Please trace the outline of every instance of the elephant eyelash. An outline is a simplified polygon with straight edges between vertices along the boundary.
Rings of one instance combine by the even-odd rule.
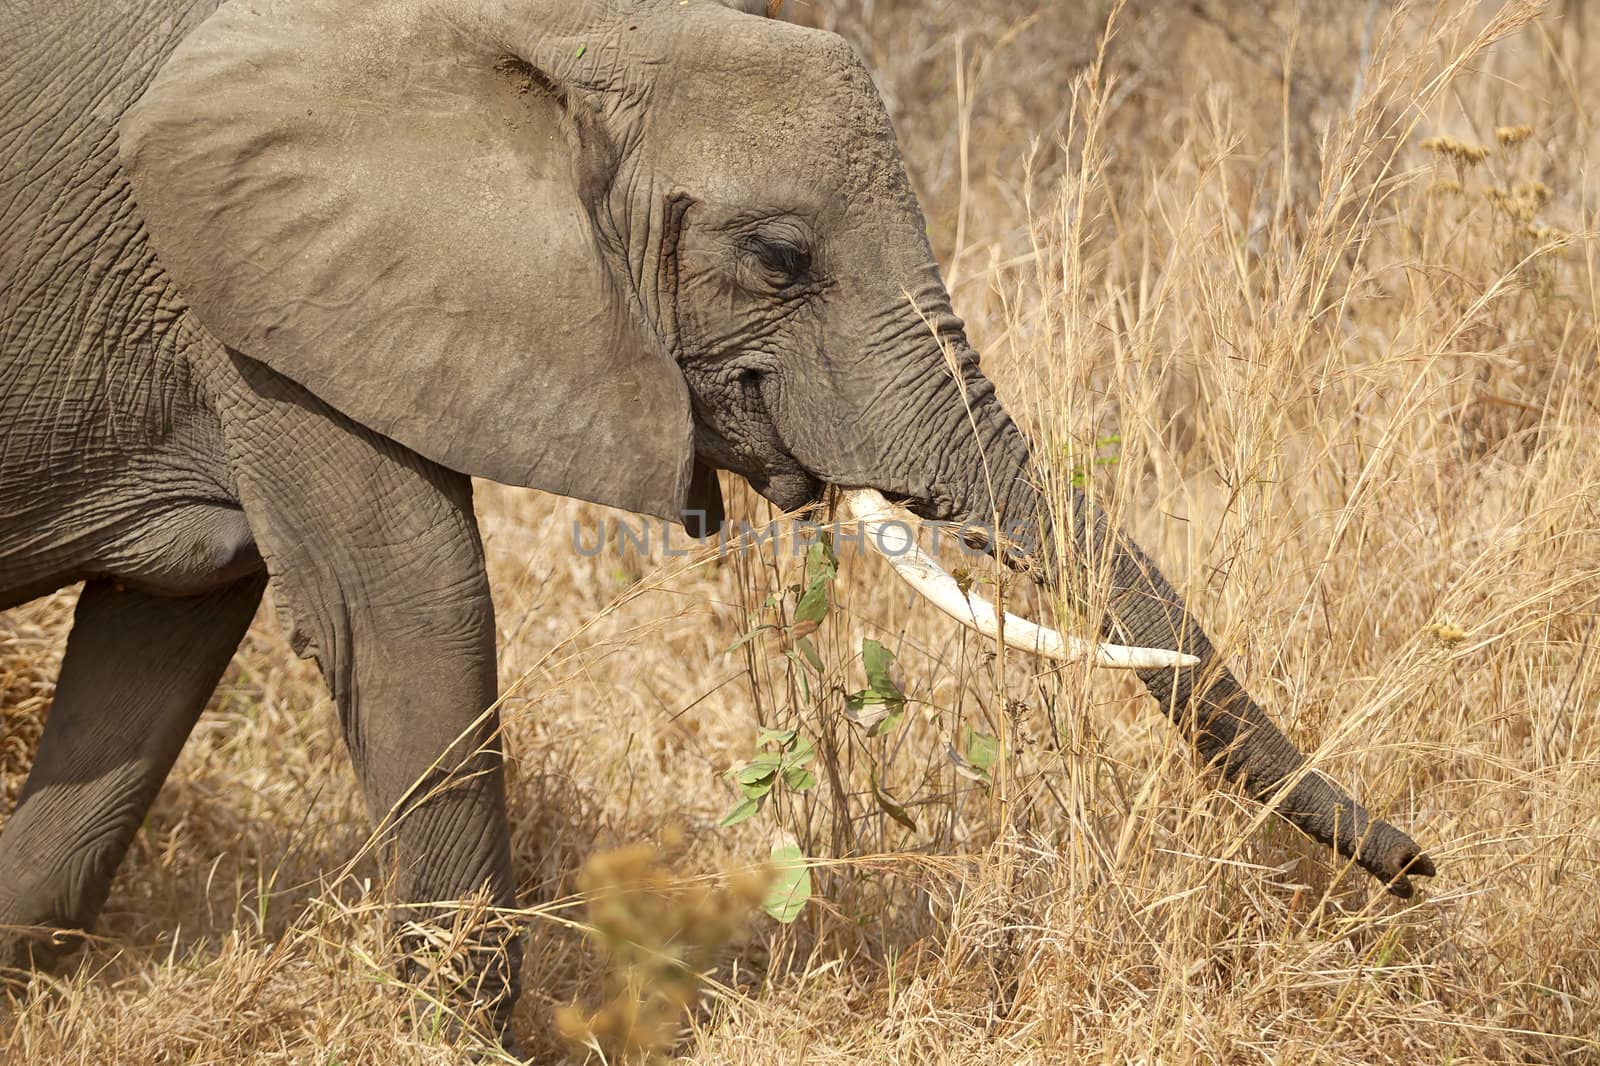
[[[807,251],[787,241],[777,241],[763,240],[756,243],[755,253],[760,260],[763,266],[775,273],[790,279],[798,279],[810,272],[811,256]]]
[[[781,293],[810,278],[812,264],[812,254],[799,243],[785,238],[753,234],[739,243],[739,250],[746,266],[740,272],[747,286],[757,291]]]

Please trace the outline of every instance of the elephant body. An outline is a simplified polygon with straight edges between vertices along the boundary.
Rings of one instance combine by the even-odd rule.
[[[0,846],[0,960],[18,966],[53,953],[38,931],[89,927],[131,838],[252,617],[268,580],[296,651],[315,658],[332,694],[371,813],[399,854],[403,900],[514,902],[497,735],[493,613],[470,493],[473,474],[663,516],[721,515],[712,469],[735,471],[784,508],[815,500],[825,485],[875,487],[927,518],[989,520],[1036,532],[1023,555],[1054,559],[1026,443],[984,380],[943,287],[881,103],[860,61],[837,39],[705,0],[146,0],[110,6],[21,0],[0,13],[6,57],[0,126],[0,609],[85,581],[40,751]],[[1107,636],[1199,654],[1200,667],[1143,674],[1152,694],[1209,758],[1304,829],[1399,889],[1433,868],[1412,842],[1314,772],[1244,693],[1154,566],[1079,496],[1063,579],[1082,592],[1098,559],[1110,570]],[[517,984],[517,941],[492,920],[477,927],[476,1000],[502,1028]]]
[[[215,0],[121,6],[92,22],[68,6],[41,3],[8,8],[1,37],[24,44],[14,82],[61,88],[60,96],[7,92],[0,157],[5,242],[0,244],[4,307],[0,389],[0,609],[86,581],[41,747],[18,805],[0,836],[0,927],[89,928],[126,848],[257,608],[270,564],[278,573],[296,649],[315,657],[330,681],[375,821],[395,818],[415,784],[475,772],[400,826],[403,877],[407,899],[451,899],[485,892],[499,906],[514,902],[492,720],[480,717],[496,696],[492,612],[467,476],[440,467],[345,418],[292,381],[220,344],[196,321],[155,255],[117,155],[117,123],[177,43],[216,8]],[[14,933],[0,937],[0,966],[56,955],[54,945]],[[502,992],[513,989],[514,950],[499,963]],[[136,45],[120,62],[105,62],[104,43]],[[43,68],[65,54],[77,69]]]
[[[41,3],[7,8],[4,31],[20,62],[8,57],[0,152],[0,233],[0,315],[4,344],[0,352],[0,515],[0,607],[9,607],[89,576],[107,576],[182,591],[203,591],[211,581],[206,541],[246,531],[219,511],[238,512],[221,442],[222,431],[186,335],[184,307],[155,261],[117,159],[116,125],[178,39],[217,5],[204,2],[123,8],[98,23],[68,17],[67,8]],[[123,63],[106,63],[101,48],[122,38],[147,44]]]

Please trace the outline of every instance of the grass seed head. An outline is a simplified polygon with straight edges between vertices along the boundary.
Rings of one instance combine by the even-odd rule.
[[[1423,148],[1434,152],[1448,159],[1457,166],[1470,167],[1478,165],[1485,161],[1492,151],[1486,146],[1467,143],[1447,135],[1435,135],[1424,139],[1421,143]]]
[[[1533,129],[1528,123],[1509,126],[1501,126],[1496,128],[1495,135],[1498,142],[1503,146],[1510,147],[1518,145],[1527,140],[1533,134]]]
[[[1528,180],[1519,182],[1513,186],[1512,192],[1516,196],[1531,200],[1537,205],[1542,206],[1549,201],[1553,194],[1551,187],[1542,181],[1536,180]]]

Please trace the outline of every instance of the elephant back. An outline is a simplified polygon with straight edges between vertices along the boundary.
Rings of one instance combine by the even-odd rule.
[[[161,363],[182,358],[169,330],[183,318],[183,309],[151,249],[118,156],[118,123],[183,37],[215,9],[216,1],[92,4],[76,0],[22,0],[0,6],[0,175],[0,516],[0,562],[30,544],[28,531],[55,502],[86,497],[106,474],[122,469],[135,451],[160,448],[177,412],[175,385],[186,377]]]

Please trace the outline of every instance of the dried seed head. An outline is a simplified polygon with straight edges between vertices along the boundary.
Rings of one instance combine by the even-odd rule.
[[[1535,180],[1520,182],[1512,189],[1516,196],[1531,200],[1541,206],[1549,200],[1553,194],[1551,187],[1541,181]]]
[[[1494,186],[1483,189],[1483,194],[1495,209],[1517,222],[1530,222],[1533,218],[1538,206],[1537,202],[1525,196],[1514,194],[1502,186]]]
[[[1426,138],[1421,142],[1423,148],[1441,154],[1459,166],[1474,166],[1483,162],[1491,152],[1487,146],[1466,143],[1449,136],[1439,135]]]
[[[1533,131],[1532,127],[1526,123],[1513,126],[1501,126],[1496,128],[1495,133],[1496,138],[1501,145],[1509,147],[1517,145],[1528,139]]]
[[[1553,227],[1528,221],[1523,227],[1523,233],[1529,237],[1540,243],[1550,243],[1564,241],[1570,237],[1569,232]]]

